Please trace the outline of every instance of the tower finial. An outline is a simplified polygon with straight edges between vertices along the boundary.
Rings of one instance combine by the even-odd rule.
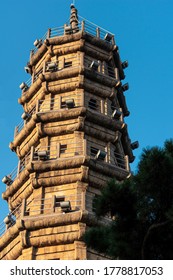
[[[70,24],[72,29],[74,30],[76,29],[77,31],[78,25],[78,12],[76,8],[75,7],[75,0],[73,0],[73,3],[71,5],[71,9]]]

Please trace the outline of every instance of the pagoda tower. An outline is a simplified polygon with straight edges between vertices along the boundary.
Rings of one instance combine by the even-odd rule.
[[[14,138],[10,145],[10,149],[17,154],[18,165],[11,174],[5,176],[2,180],[6,185],[6,189],[1,196],[7,201],[10,211],[0,226],[0,259],[5,260],[71,260],[106,259],[107,257],[99,254],[87,247],[82,238],[87,228],[100,223],[109,223],[112,217],[103,217],[99,222],[96,218],[94,210],[94,199],[112,178],[121,181],[130,176],[130,163],[134,161],[133,149],[137,148],[138,141],[131,143],[125,119],[129,114],[124,93],[128,88],[128,84],[121,83],[125,77],[124,70],[128,65],[127,61],[121,62],[119,51],[114,39],[114,35],[95,25],[85,20],[80,21],[75,7],[72,3],[70,23],[58,28],[49,29],[44,37],[34,42],[35,49],[31,52],[29,61],[24,69],[30,76],[29,82],[23,82],[20,86],[22,92],[18,102],[23,106],[22,122],[15,129]]]

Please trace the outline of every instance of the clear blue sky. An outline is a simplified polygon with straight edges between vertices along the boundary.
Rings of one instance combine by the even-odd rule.
[[[119,47],[122,60],[129,60],[129,68],[125,70],[126,74],[126,78],[125,82],[129,82],[130,88],[126,93],[127,103],[129,109],[131,113],[129,117],[125,119],[128,125],[130,137],[132,141],[138,140],[140,144],[140,148],[134,151],[136,158],[135,162],[132,166],[132,170],[135,170],[142,150],[144,147],[157,145],[162,146],[165,140],[173,137],[172,133],[173,81],[173,0],[76,0],[75,3],[79,13],[83,17],[106,29],[115,34],[116,43]],[[32,0],[28,1],[18,0],[7,0],[1,2],[0,20],[1,32],[0,55],[0,101],[1,105],[0,116],[0,180],[5,175],[11,172],[17,165],[17,156],[8,149],[9,142],[13,141],[14,128],[21,120],[22,108],[17,101],[21,93],[19,86],[22,82],[28,80],[29,76],[24,71],[24,67],[29,59],[29,53],[33,46],[34,39],[42,37],[49,27],[56,27],[61,26],[69,20],[70,4],[74,1],[70,0]],[[8,211],[7,204],[0,199],[0,224]],[[5,189],[5,185],[0,183],[2,193]]]

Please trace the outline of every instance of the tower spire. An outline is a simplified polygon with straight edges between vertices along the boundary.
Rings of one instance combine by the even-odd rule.
[[[78,13],[77,9],[76,9],[74,4],[75,2],[74,0],[72,4],[71,3],[71,8],[70,23],[71,27],[74,31],[76,29],[77,31],[78,25]]]

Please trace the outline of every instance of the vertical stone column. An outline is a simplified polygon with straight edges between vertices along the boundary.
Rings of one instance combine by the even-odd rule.
[[[87,249],[85,243],[81,241],[76,241],[74,242],[75,252],[75,260],[86,260],[87,258]]]

